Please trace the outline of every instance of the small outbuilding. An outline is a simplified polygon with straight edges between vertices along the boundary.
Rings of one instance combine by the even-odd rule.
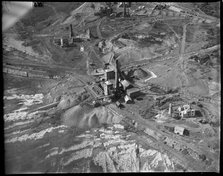
[[[121,83],[124,89],[124,90],[129,87],[130,83],[126,80],[122,80]]]
[[[136,98],[135,97],[139,96],[140,92],[140,89],[138,88],[130,88],[132,89],[127,89],[127,95],[132,98]]]
[[[125,103],[127,103],[131,102],[131,98],[127,95],[124,97]]]
[[[184,133],[185,128],[179,126],[175,126],[174,131],[175,134],[183,135]]]

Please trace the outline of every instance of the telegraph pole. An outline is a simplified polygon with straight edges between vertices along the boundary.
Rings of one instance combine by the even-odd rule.
[[[137,141],[136,146],[137,144],[136,149],[136,165],[138,161],[138,168],[137,172],[140,172],[140,164],[141,166],[140,162],[139,149],[139,144]]]

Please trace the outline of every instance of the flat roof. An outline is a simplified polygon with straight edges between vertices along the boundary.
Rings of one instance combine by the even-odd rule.
[[[115,71],[113,67],[109,67],[105,69],[105,72],[108,72]]]
[[[130,88],[132,89],[127,89],[127,93],[132,93],[140,91],[140,89],[138,88]]]
[[[111,81],[105,81],[106,86],[107,85],[111,85],[112,84]]]

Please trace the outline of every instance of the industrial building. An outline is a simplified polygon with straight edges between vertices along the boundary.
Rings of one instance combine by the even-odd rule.
[[[184,133],[184,128],[179,126],[175,126],[174,131],[174,133],[181,135],[185,134]]]
[[[109,69],[105,69],[105,73],[104,74],[105,80],[108,80],[115,79],[115,72],[113,68],[107,68]]]
[[[78,43],[89,40],[91,36],[90,31],[88,28],[83,34],[82,34],[75,36],[74,37],[73,27],[72,29],[72,24],[70,24],[70,31],[69,35],[65,36],[57,37],[53,39],[53,43],[58,46],[63,47],[71,47],[78,46],[74,43]]]
[[[106,96],[111,94],[112,93],[113,85],[111,81],[105,81],[103,84],[104,91],[104,95],[106,95]]]
[[[127,95],[125,95],[124,99],[126,104],[127,103],[128,103],[132,101],[131,97],[130,97]]]
[[[121,82],[121,86],[122,85],[124,90],[126,90],[130,85],[130,83],[126,80],[122,80]]]
[[[182,118],[190,117],[193,116],[191,117],[195,116],[195,110],[191,108],[191,106],[187,104],[188,105],[179,106],[178,109],[179,114],[181,117]]]
[[[140,94],[140,90],[141,89],[132,87],[130,82],[127,80],[126,80],[124,76],[120,73],[118,60],[116,60],[113,62],[112,63],[110,59],[110,62],[106,64],[104,68],[98,68],[92,71],[91,74],[91,75],[96,77],[99,82],[100,86],[101,85],[103,92],[103,96],[109,97],[112,98],[113,96],[113,101],[117,102],[120,98],[122,102],[129,103]]]
[[[184,128],[179,126],[175,126],[174,129],[174,133],[177,134],[178,134],[182,136],[189,136],[189,131],[188,130]]]
[[[127,95],[132,98],[133,98],[137,97],[140,93],[140,89],[138,88],[130,88],[132,89],[127,89]]]

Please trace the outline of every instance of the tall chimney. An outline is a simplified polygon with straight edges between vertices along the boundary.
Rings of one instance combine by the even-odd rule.
[[[116,93],[118,91],[119,85],[119,79],[118,70],[119,72],[118,67],[118,61],[116,58],[115,63],[115,83]]]
[[[61,47],[65,46],[64,45],[63,40],[63,38],[60,39],[61,43]]]
[[[172,104],[170,102],[169,106],[169,109],[168,114],[171,115],[172,115]]]
[[[72,24],[70,24],[70,38],[72,38],[74,36],[72,26]]]

